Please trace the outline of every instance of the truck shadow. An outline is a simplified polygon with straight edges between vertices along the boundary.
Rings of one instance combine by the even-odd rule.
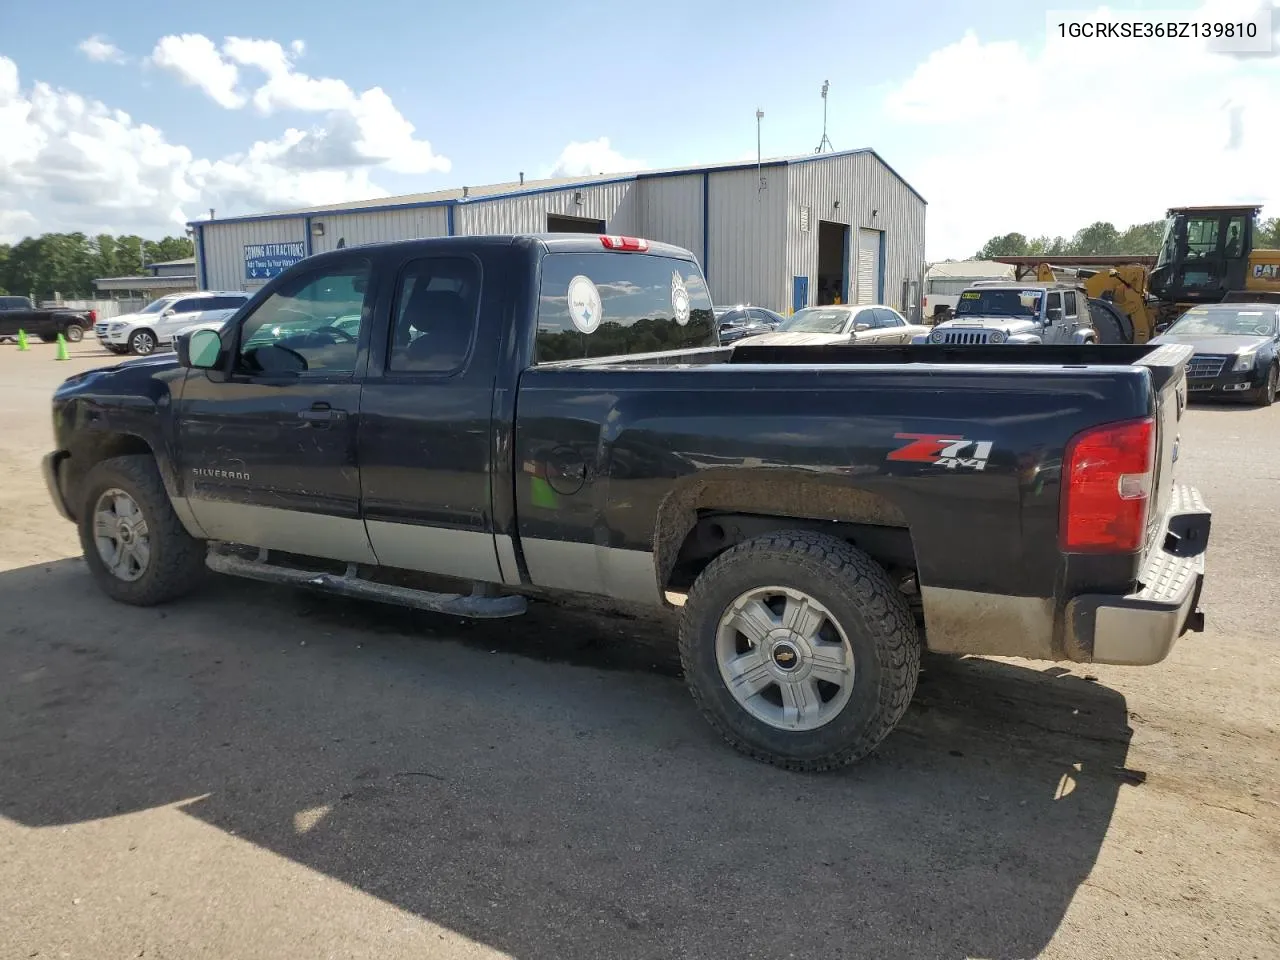
[[[741,758],[716,740],[674,678],[666,626],[538,606],[526,620],[467,626],[250,583],[218,581],[198,596],[160,611],[116,606],[97,595],[80,560],[0,573],[0,814],[30,827],[60,826],[178,803],[186,814],[518,958],[722,956],[1030,957],[1043,951],[1097,858],[1122,784],[1142,781],[1124,766],[1131,732],[1121,694],[1063,671],[976,660],[930,659],[908,718],[871,760],[835,776],[791,775]],[[613,641],[630,641],[640,653],[618,654]]]

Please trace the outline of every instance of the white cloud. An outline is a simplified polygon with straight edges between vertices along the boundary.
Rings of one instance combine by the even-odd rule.
[[[643,161],[628,159],[612,148],[608,137],[601,137],[595,140],[583,142],[573,141],[564,148],[548,173],[552,177],[584,176],[605,173],[618,173],[638,171],[648,167]]]
[[[928,56],[905,81],[887,95],[884,106],[889,117],[928,144],[924,158],[903,171],[928,200],[928,257],[968,257],[994,234],[1067,235],[1099,219],[1121,227],[1162,217],[1167,207],[1184,204],[1255,202],[1265,205],[1264,215],[1280,216],[1280,184],[1273,173],[1280,150],[1280,126],[1274,123],[1274,94],[1280,84],[1280,59],[1230,56],[1209,52],[1202,44],[1171,41],[1078,40],[1033,45],[987,40],[973,30]],[[1225,0],[1181,19],[1219,20],[1257,5]],[[1089,20],[1090,13],[1072,11],[1079,20]]]
[[[428,141],[415,138],[415,128],[394,105],[390,97],[378,86],[357,94],[346,82],[335,78],[316,78],[295,69],[295,60],[305,52],[305,43],[295,39],[288,48],[270,39],[227,37],[220,49],[202,34],[162,38],[152,61],[178,74],[185,82],[198,86],[222,106],[235,110],[250,102],[262,117],[284,112],[324,114],[323,123],[306,131],[292,129],[272,146],[281,165],[299,170],[336,170],[361,166],[382,166],[394,172],[412,174],[449,171],[451,161],[436,154]],[[240,86],[248,86],[251,72],[266,79],[248,94]]]
[[[82,41],[77,45],[77,49],[92,61],[104,63],[124,63],[127,59],[121,50],[102,35],[95,34]]]
[[[177,75],[184,83],[201,89],[219,105],[229,109],[236,109],[244,105],[245,97],[237,88],[239,76],[237,67],[224,59],[211,39],[199,34],[184,34],[161,37],[150,57],[152,63]]]
[[[317,132],[288,129],[278,139],[258,141],[245,149],[222,157],[198,157],[186,146],[170,142],[162,131],[102,103],[39,81],[24,89],[15,62],[0,55],[0,241],[11,241],[27,233],[60,230],[138,232],[148,235],[180,232],[186,221],[214,207],[220,216],[297,206],[386,196],[388,192],[371,179],[381,165],[369,161],[347,167],[299,165],[297,150],[316,141]],[[400,149],[404,129],[384,120],[380,133]],[[433,155],[436,164],[449,162]]]

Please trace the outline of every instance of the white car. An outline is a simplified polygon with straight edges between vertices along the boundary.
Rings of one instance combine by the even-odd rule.
[[[804,308],[789,317],[772,332],[746,337],[737,341],[734,345],[771,346],[854,344],[909,344],[917,334],[928,334],[929,328],[910,324],[895,309],[882,305],[831,305]]]
[[[220,323],[227,319],[249,300],[250,294],[238,291],[204,291],[167,295],[152,302],[139,312],[115,317],[95,324],[93,332],[109,351],[120,354],[148,355],[161,346],[170,345],[178,332],[194,325]]]

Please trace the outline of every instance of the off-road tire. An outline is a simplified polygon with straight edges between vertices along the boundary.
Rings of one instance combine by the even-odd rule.
[[[1267,382],[1254,394],[1253,401],[1256,406],[1263,407],[1270,407],[1275,402],[1280,376],[1280,367],[1273,363],[1269,370]]]
[[[867,756],[892,730],[904,714],[915,691],[920,666],[921,638],[906,599],[893,585],[883,568],[865,553],[839,539],[805,531],[783,531],[747,540],[725,551],[703,570],[688,594],[680,622],[679,645],[686,682],[701,713],[731,746],[752,758],[793,771],[821,772],[849,765]],[[838,715],[823,726],[804,732],[780,730],[752,717],[734,698],[721,677],[715,651],[717,627],[723,612],[736,598],[752,588],[776,585],[802,590],[824,605],[846,633],[853,651],[855,670],[852,696]]]
[[[1090,323],[1096,333],[1097,343],[1107,345],[1126,344],[1132,342],[1125,330],[1123,324],[1118,315],[1118,309],[1107,302],[1091,298],[1088,302]]]
[[[137,606],[152,606],[175,600],[191,592],[204,578],[207,572],[205,564],[206,544],[190,536],[175,514],[154,459],[145,455],[129,455],[102,461],[90,469],[80,487],[78,532],[86,561],[99,587],[113,600]],[[112,488],[119,488],[133,498],[146,520],[151,551],[151,556],[145,573],[135,581],[127,582],[112,575],[99,555],[94,536],[94,508],[101,493]]]

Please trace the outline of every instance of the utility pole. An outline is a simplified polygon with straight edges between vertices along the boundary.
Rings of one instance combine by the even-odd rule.
[[[758,108],[756,112],[757,128],[757,172],[759,183],[759,189],[765,188],[765,182],[762,173],[762,153],[761,122],[764,116],[763,111]]]
[[[823,103],[823,121],[822,136],[815,153],[820,154],[826,149],[834,152],[833,146],[827,135],[827,105],[829,85],[829,81],[824,80],[821,90],[821,95]]]

